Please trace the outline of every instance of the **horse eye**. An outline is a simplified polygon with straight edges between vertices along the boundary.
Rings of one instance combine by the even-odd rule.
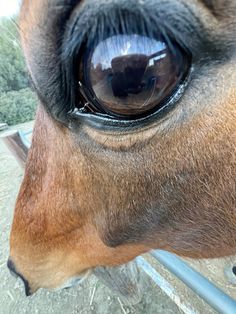
[[[134,119],[145,116],[164,107],[170,98],[177,90],[180,84],[186,79],[190,66],[190,58],[188,53],[176,42],[172,40],[165,41],[161,36],[155,38],[134,34],[132,35],[120,35],[112,36],[100,42],[94,48],[87,48],[86,56],[83,63],[83,78],[80,82],[80,92],[84,96],[87,110],[97,113],[104,113],[117,118]]]

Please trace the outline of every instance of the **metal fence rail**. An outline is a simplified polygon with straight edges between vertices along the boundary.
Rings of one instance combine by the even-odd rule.
[[[220,313],[229,314],[236,314],[236,301],[229,296],[216,286],[198,272],[191,267],[186,263],[176,256],[170,253],[163,251],[154,251],[150,254],[178,278],[197,294],[200,297],[210,305],[214,309]]]

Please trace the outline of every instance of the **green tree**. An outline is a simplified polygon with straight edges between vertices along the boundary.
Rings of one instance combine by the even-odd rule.
[[[0,123],[8,123],[10,126],[18,123],[22,123],[33,119],[34,117],[37,101],[35,94],[30,90],[26,68],[19,41],[17,26],[17,19],[0,18],[0,23]]]
[[[0,121],[8,124],[13,125],[26,122],[34,119],[36,104],[37,106],[37,100],[34,94],[30,88],[26,88],[19,91],[15,91],[5,92],[0,94]]]
[[[17,25],[17,19],[1,18],[0,21],[0,92],[7,92],[13,90],[19,90],[28,86],[28,81],[25,66],[24,60],[20,46]]]

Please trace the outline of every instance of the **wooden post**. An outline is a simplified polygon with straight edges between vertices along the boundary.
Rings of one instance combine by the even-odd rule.
[[[135,260],[127,264],[119,266],[113,267],[97,267],[93,272],[98,279],[102,282],[123,300],[125,304],[133,305],[137,304],[141,302],[142,296],[142,277],[140,273],[140,270]]]
[[[16,159],[22,168],[25,168],[25,165],[27,157],[28,151],[28,147],[25,146],[17,130],[15,132],[5,137],[3,137],[3,140]]]

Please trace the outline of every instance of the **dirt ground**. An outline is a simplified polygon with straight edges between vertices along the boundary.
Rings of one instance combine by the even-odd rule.
[[[66,290],[50,292],[52,291],[41,290],[31,297],[27,298],[24,296],[23,285],[20,280],[17,280],[10,275],[6,267],[6,263],[9,251],[9,235],[15,200],[23,174],[22,170],[6,147],[1,138],[4,133],[0,133],[0,241],[0,314],[17,314],[21,313],[58,314],[88,313],[105,314],[127,314],[131,313],[144,314],[156,314],[160,313],[169,314],[173,313],[175,314],[182,313],[176,305],[143,273],[144,288],[142,301],[138,304],[134,306],[125,306],[122,300],[115,295],[99,281],[93,276],[89,277],[82,285]],[[236,298],[236,277],[230,276],[230,281],[224,276],[225,268],[230,268],[236,260],[234,257],[223,260],[199,261],[189,261],[192,265],[203,273],[228,293]],[[154,267],[174,286],[178,295],[195,310],[190,313],[199,313],[208,314],[216,313],[180,282],[157,263]],[[21,128],[26,130],[32,127],[32,122],[21,126],[17,126],[17,129]]]

